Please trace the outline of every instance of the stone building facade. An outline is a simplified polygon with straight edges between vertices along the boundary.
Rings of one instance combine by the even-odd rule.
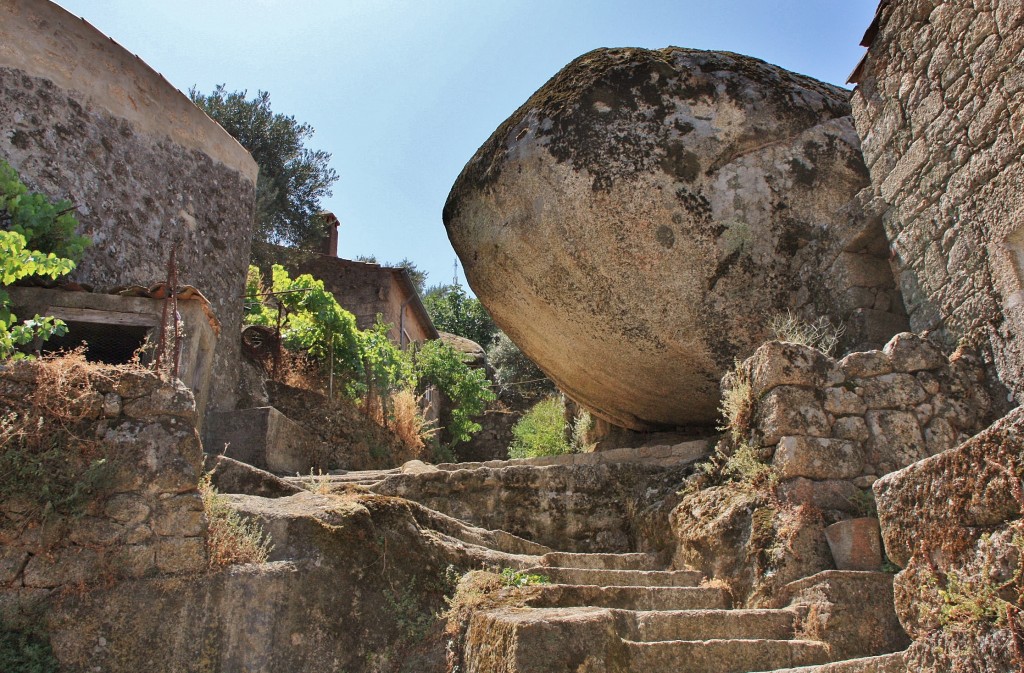
[[[246,265],[249,258],[257,166],[244,148],[150,67],[84,21],[48,1],[14,0],[0,4],[0,155],[17,170],[30,189],[75,203],[80,232],[93,240],[72,278],[101,290],[128,285],[147,285],[167,278],[169,253],[176,245],[178,282],[196,287],[208,298],[225,336],[217,343],[209,403],[212,409],[233,408],[240,351],[239,338]]]
[[[857,84],[853,97],[853,109],[874,194],[884,211],[883,222],[892,250],[892,258],[913,331],[930,330],[951,348],[962,338],[991,347],[999,380],[1010,388],[1017,403],[1024,401],[1024,304],[1024,98],[1024,6],[1017,0],[910,0],[895,2],[884,0],[864,41],[869,51],[850,79]]]
[[[285,267],[292,277],[303,274],[309,274],[324,282],[325,289],[333,294],[341,306],[355,315],[358,328],[365,330],[373,327],[378,316],[391,327],[389,333],[391,340],[403,348],[410,344],[440,338],[406,270],[369,263],[339,258],[333,253],[320,253],[256,243],[257,259],[268,261],[261,263],[263,278],[270,278],[270,263],[278,263]]]

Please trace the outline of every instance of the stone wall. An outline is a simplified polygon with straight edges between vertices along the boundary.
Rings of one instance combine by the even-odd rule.
[[[29,188],[75,203],[81,232],[93,240],[73,278],[100,288],[134,284],[146,285],[166,278],[169,253],[178,244],[178,281],[197,287],[209,300],[226,336],[217,344],[210,402],[213,409],[233,408],[238,365],[241,302],[250,247],[257,166],[245,150],[227,133],[147,65],[82,20],[47,1],[14,0],[0,5],[0,157],[16,168]]]
[[[77,390],[73,404],[82,411],[78,435],[88,439],[78,447],[107,457],[114,468],[106,483],[73,512],[51,509],[23,496],[0,500],[0,607],[0,621],[8,621],[10,608],[66,590],[76,590],[126,579],[195,572],[206,570],[206,517],[197,487],[203,462],[192,393],[179,382],[165,383],[154,374],[135,369],[126,373],[81,363],[74,366],[88,368],[88,388]],[[0,375],[0,401],[5,415],[12,411],[11,400],[27,399],[39,386],[39,368],[31,362],[8,366]],[[76,450],[62,442],[60,450]],[[102,447],[89,446],[93,437]]]
[[[852,353],[837,361],[809,347],[783,342],[768,342],[740,366],[741,377],[749,381],[752,406],[749,432],[753,446],[775,467],[780,480],[780,492],[791,500],[810,503],[836,518],[858,513],[858,489],[867,488],[881,476],[958,445],[991,422],[991,400],[983,385],[984,371],[979,358],[960,350],[949,358],[927,340],[910,333],[900,333],[880,350]]]
[[[871,49],[854,75],[853,108],[875,194],[886,208],[883,219],[912,331],[933,330],[949,351],[963,336],[991,344],[998,377],[1012,389],[1018,403],[1024,400],[1024,344],[1018,337],[1024,327],[1024,161],[1024,6],[1017,0],[909,0],[882,3],[878,18],[866,37]]]
[[[670,546],[668,514],[677,499],[674,494],[697,460],[707,454],[708,442],[692,442],[674,447],[647,447],[644,454],[632,449],[508,461],[442,465],[438,470],[392,475],[371,489],[377,493],[409,499],[486,529],[502,530],[559,550],[585,552],[665,551]]]

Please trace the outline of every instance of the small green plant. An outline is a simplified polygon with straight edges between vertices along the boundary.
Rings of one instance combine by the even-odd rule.
[[[224,497],[219,494],[211,482],[211,476],[208,472],[201,480],[199,487],[208,521],[207,551],[210,569],[216,569],[232,564],[265,563],[273,547],[270,539],[257,522],[244,519],[238,512],[231,508]]]
[[[528,586],[548,584],[549,578],[539,574],[531,574],[524,571],[520,571],[507,567],[501,570],[500,574],[501,582],[506,586],[515,588],[519,588]]]
[[[416,584],[412,582],[398,590],[387,589],[384,593],[385,600],[391,613],[395,618],[404,639],[409,642],[417,642],[423,639],[437,618],[433,612],[422,604]]]
[[[527,458],[572,453],[572,448],[566,437],[565,405],[561,396],[553,396],[536,403],[512,428],[513,440],[509,448],[510,458]]]
[[[594,451],[596,447],[596,443],[588,441],[589,434],[593,427],[593,419],[590,413],[584,409],[580,409],[573,419],[571,428],[570,445],[573,453],[585,453]]]
[[[844,326],[834,326],[824,315],[812,323],[801,319],[788,310],[783,314],[778,314],[772,317],[769,323],[769,329],[777,340],[795,343],[817,349],[827,355],[833,355],[845,330]]]
[[[748,443],[742,441],[732,454],[726,458],[722,468],[723,473],[734,480],[752,486],[766,485],[773,486],[777,481],[777,474],[775,470],[761,459],[758,451]]]
[[[10,630],[0,627],[0,671],[24,673],[59,673],[60,667],[54,655],[47,637],[43,633],[23,630]]]
[[[878,513],[876,504],[873,492],[869,489],[859,489],[856,494],[849,498],[849,502],[858,516],[863,517],[877,517]]]
[[[328,495],[332,493],[331,485],[327,478],[329,475],[324,473],[320,468],[311,468],[308,476],[306,476],[296,473],[296,477],[301,478],[301,484],[302,488],[312,493],[320,495]]]

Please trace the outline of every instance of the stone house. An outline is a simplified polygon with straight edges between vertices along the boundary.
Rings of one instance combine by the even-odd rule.
[[[958,2],[932,0],[882,1],[862,43],[869,50],[852,75],[854,114],[875,200],[879,203],[893,267],[913,332],[928,330],[951,347],[961,340],[990,349],[998,380],[1009,389],[1008,401],[1024,402],[1024,228],[1024,60],[1024,7],[1018,0]]]
[[[0,157],[13,166],[30,189],[75,203],[80,232],[93,241],[70,278],[103,294],[128,286],[148,287],[167,278],[170,250],[176,249],[178,283],[199,289],[226,335],[237,335],[241,327],[245,272],[251,244],[257,164],[240,144],[153,69],[88,23],[50,2],[15,0],[0,4]],[[214,347],[209,394],[210,409],[229,409],[235,407],[240,350],[239,338],[221,338]]]
[[[278,263],[285,267],[292,277],[303,274],[309,274],[324,282],[325,289],[333,294],[341,306],[355,315],[358,328],[365,330],[373,327],[378,317],[390,326],[389,336],[394,343],[403,348],[411,344],[440,338],[406,269],[340,258],[336,254],[337,220],[331,215],[335,222],[321,252],[315,252],[258,243],[254,244],[257,259],[267,261],[260,264],[263,277],[270,278],[270,263]]]

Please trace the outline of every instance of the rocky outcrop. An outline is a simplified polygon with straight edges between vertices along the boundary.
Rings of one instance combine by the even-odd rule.
[[[901,622],[916,642],[909,651],[910,670],[932,673],[951,670],[993,673],[1018,670],[1024,655],[1024,618],[1021,613],[1024,584],[1021,549],[1024,544],[1024,413],[1019,408],[957,448],[931,457],[880,479],[874,486],[886,547],[892,559],[903,567],[894,582],[896,608]]]
[[[788,309],[848,324],[850,343],[881,343],[905,325],[885,256],[886,248],[877,216],[854,196],[868,183],[845,91],[738,54],[669,48],[661,50],[623,49],[593,51],[567,66],[512,115],[474,155],[455,184],[444,209],[445,224],[471,285],[500,327],[571,397],[615,425],[636,429],[712,422],[716,414],[719,378],[736,356],[745,357],[766,338],[767,319]]]

